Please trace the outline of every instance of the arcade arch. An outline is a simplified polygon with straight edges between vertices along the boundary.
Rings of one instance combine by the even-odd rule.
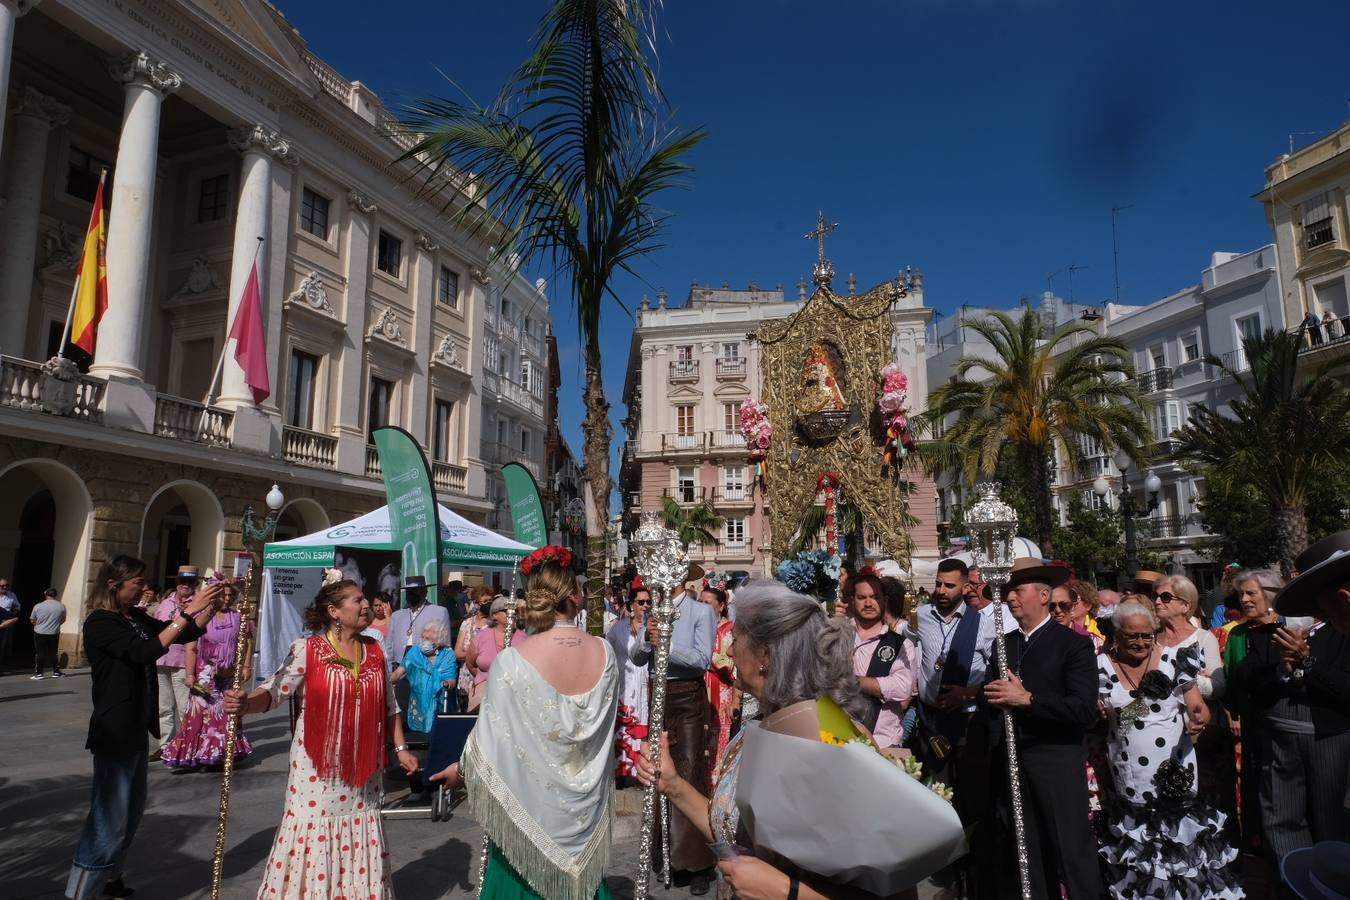
[[[161,486],[147,503],[142,521],[139,556],[146,562],[149,580],[162,588],[172,583],[178,567],[183,564],[192,564],[202,569],[219,566],[223,549],[224,517],[221,505],[214,493],[198,482],[190,480],[177,480]]]

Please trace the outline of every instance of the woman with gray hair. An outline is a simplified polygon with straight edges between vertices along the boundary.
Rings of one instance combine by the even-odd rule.
[[[1201,660],[1201,672],[1197,678],[1197,684],[1202,698],[1217,700],[1222,694],[1224,678],[1222,657],[1216,637],[1207,630],[1195,627],[1193,618],[1199,605],[1199,591],[1191,580],[1181,575],[1167,575],[1154,582],[1154,608],[1160,624],[1157,643],[1166,650],[1178,651],[1186,647],[1196,647]]]
[[[1114,793],[1106,805],[1107,821],[1101,852],[1112,898],[1166,898],[1178,900],[1229,900],[1245,896],[1228,868],[1238,854],[1223,837],[1224,815],[1198,799],[1196,760],[1190,731],[1207,723],[1209,713],[1195,682],[1200,669],[1199,651],[1194,644],[1179,649],[1163,647],[1157,639],[1160,623],[1152,608],[1136,601],[1118,604],[1113,616],[1114,634],[1110,652],[1099,655],[1099,698],[1106,711]]]
[[[419,644],[408,649],[399,665],[394,668],[393,678],[397,680],[406,676],[409,684],[409,702],[406,718],[407,725],[413,732],[430,732],[444,695],[448,700],[448,712],[458,712],[456,688],[458,669],[456,655],[450,647],[449,629],[440,621],[432,621],[422,628]]]
[[[741,820],[737,787],[764,780],[751,770],[757,757],[747,753],[742,764],[742,750],[757,731],[792,736],[826,744],[845,744],[837,729],[867,740],[866,732],[855,723],[867,712],[852,665],[853,631],[850,620],[827,617],[820,603],[775,581],[757,579],[740,588],[737,595],[737,611],[730,654],[735,667],[737,687],[758,701],[763,719],[744,728],[731,740],[717,766],[712,798],[705,797],[665,764],[656,775],[646,746],[637,762],[639,780],[646,786],[653,782],[721,853],[719,867],[725,880],[720,889],[744,897],[785,896],[803,899],[865,896],[836,872],[826,878],[757,845],[756,838],[765,836],[775,824],[759,818],[750,824]],[[820,797],[818,826],[824,821],[827,806],[853,803],[851,797]],[[847,834],[833,831],[842,846],[853,841]],[[924,828],[939,832],[942,827],[929,820]],[[873,784],[875,792],[888,792],[888,784]],[[891,896],[913,897],[908,888]],[[888,845],[888,862],[899,854]],[[664,759],[669,752],[663,735],[661,745]],[[959,821],[951,814],[959,838]]]

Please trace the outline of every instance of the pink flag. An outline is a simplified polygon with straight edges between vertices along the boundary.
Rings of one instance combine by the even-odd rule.
[[[250,387],[256,404],[261,404],[270,394],[270,385],[264,341],[261,302],[256,259],[244,289],[240,304],[229,334],[236,342],[234,357],[244,373],[246,384]]]

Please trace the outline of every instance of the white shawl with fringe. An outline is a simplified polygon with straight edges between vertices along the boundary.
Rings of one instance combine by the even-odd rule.
[[[508,648],[494,658],[480,715],[466,745],[462,760],[470,811],[506,859],[538,894],[551,900],[592,900],[608,863],[613,809],[613,745],[617,706],[617,666],[607,641],[604,673],[592,690],[576,695],[560,695],[515,649]]]

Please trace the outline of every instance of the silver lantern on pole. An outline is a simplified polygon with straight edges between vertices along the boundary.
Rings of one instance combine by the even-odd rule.
[[[1016,511],[999,497],[1000,483],[985,482],[977,485],[979,500],[966,515],[966,519],[974,564],[980,568],[982,578],[990,587],[994,614],[996,662],[1000,678],[1007,678],[1010,673],[1003,625],[1005,612],[1003,590],[1010,578],[1013,561],[1018,519]],[[1007,765],[1022,900],[1031,900],[1030,877],[1030,863],[1025,830],[1025,814],[1020,779],[1015,727],[1011,711],[1004,709],[1002,715],[1007,751]]]
[[[666,527],[659,512],[642,512],[638,529],[633,534],[629,544],[634,550],[636,567],[652,598],[651,612],[657,624],[657,640],[652,658],[648,745],[655,771],[644,797],[639,849],[638,871],[635,877],[634,900],[645,900],[649,896],[653,843],[658,803],[661,819],[662,857],[661,877],[665,888],[671,885],[669,804],[666,798],[658,798],[656,786],[661,763],[660,740],[664,725],[669,657],[674,622],[678,617],[678,608],[672,601],[688,572],[687,549],[675,531]]]

